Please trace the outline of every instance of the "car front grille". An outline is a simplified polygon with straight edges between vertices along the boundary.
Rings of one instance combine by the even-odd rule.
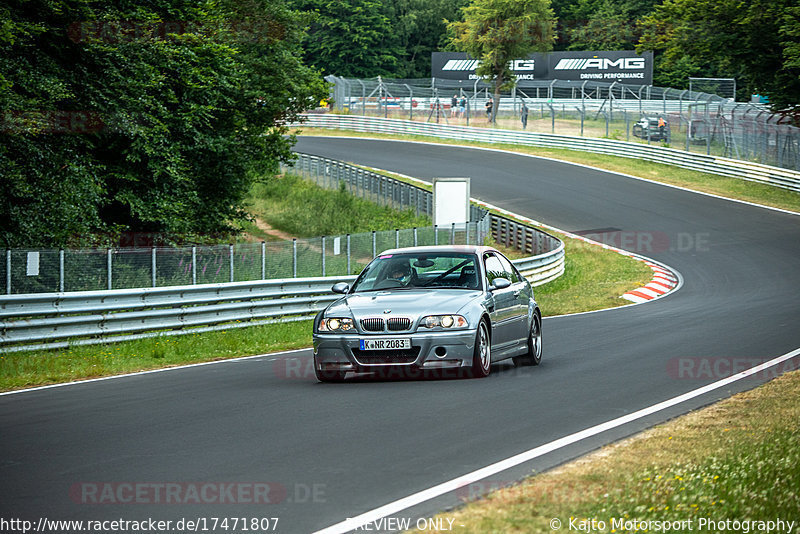
[[[357,362],[364,365],[397,364],[409,364],[415,362],[420,352],[420,347],[412,347],[411,349],[378,351],[366,351],[358,349],[352,349],[353,354]]]
[[[388,330],[393,331],[403,331],[409,329],[411,325],[411,319],[407,318],[401,318],[388,318],[387,324]]]
[[[411,327],[411,319],[406,317],[391,317],[387,319],[381,318],[365,318],[360,320],[360,323],[363,330],[369,332],[383,332],[385,328],[389,331],[397,332],[398,331],[408,331]]]
[[[380,332],[384,330],[384,320],[381,318],[367,318],[365,319],[361,319],[360,322],[363,330],[373,332]]]

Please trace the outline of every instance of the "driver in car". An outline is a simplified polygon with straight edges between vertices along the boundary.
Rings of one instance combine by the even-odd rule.
[[[411,280],[412,276],[412,270],[409,264],[405,262],[401,262],[403,263],[398,263],[393,266],[387,279],[398,282],[404,286],[409,284]]]

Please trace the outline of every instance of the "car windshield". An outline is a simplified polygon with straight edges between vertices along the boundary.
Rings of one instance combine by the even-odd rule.
[[[480,289],[476,258],[473,254],[443,253],[403,253],[401,254],[385,254],[374,259],[365,269],[353,285],[352,292],[358,292],[401,289],[428,288],[470,289]]]

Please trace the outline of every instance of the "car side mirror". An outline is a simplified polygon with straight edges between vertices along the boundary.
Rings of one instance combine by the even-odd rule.
[[[340,294],[345,294],[349,291],[350,287],[346,282],[340,282],[335,284],[334,284],[331,289],[332,292]]]
[[[511,286],[511,281],[505,278],[499,277],[494,279],[490,286],[490,291],[499,290],[507,288]]]

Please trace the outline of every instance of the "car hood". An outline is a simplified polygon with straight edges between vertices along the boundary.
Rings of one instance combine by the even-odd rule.
[[[395,290],[367,292],[349,295],[331,304],[326,312],[325,316],[351,315],[356,319],[365,317],[384,316],[402,316],[412,318],[429,314],[456,314],[467,304],[482,297],[482,292],[475,290],[421,290]]]

